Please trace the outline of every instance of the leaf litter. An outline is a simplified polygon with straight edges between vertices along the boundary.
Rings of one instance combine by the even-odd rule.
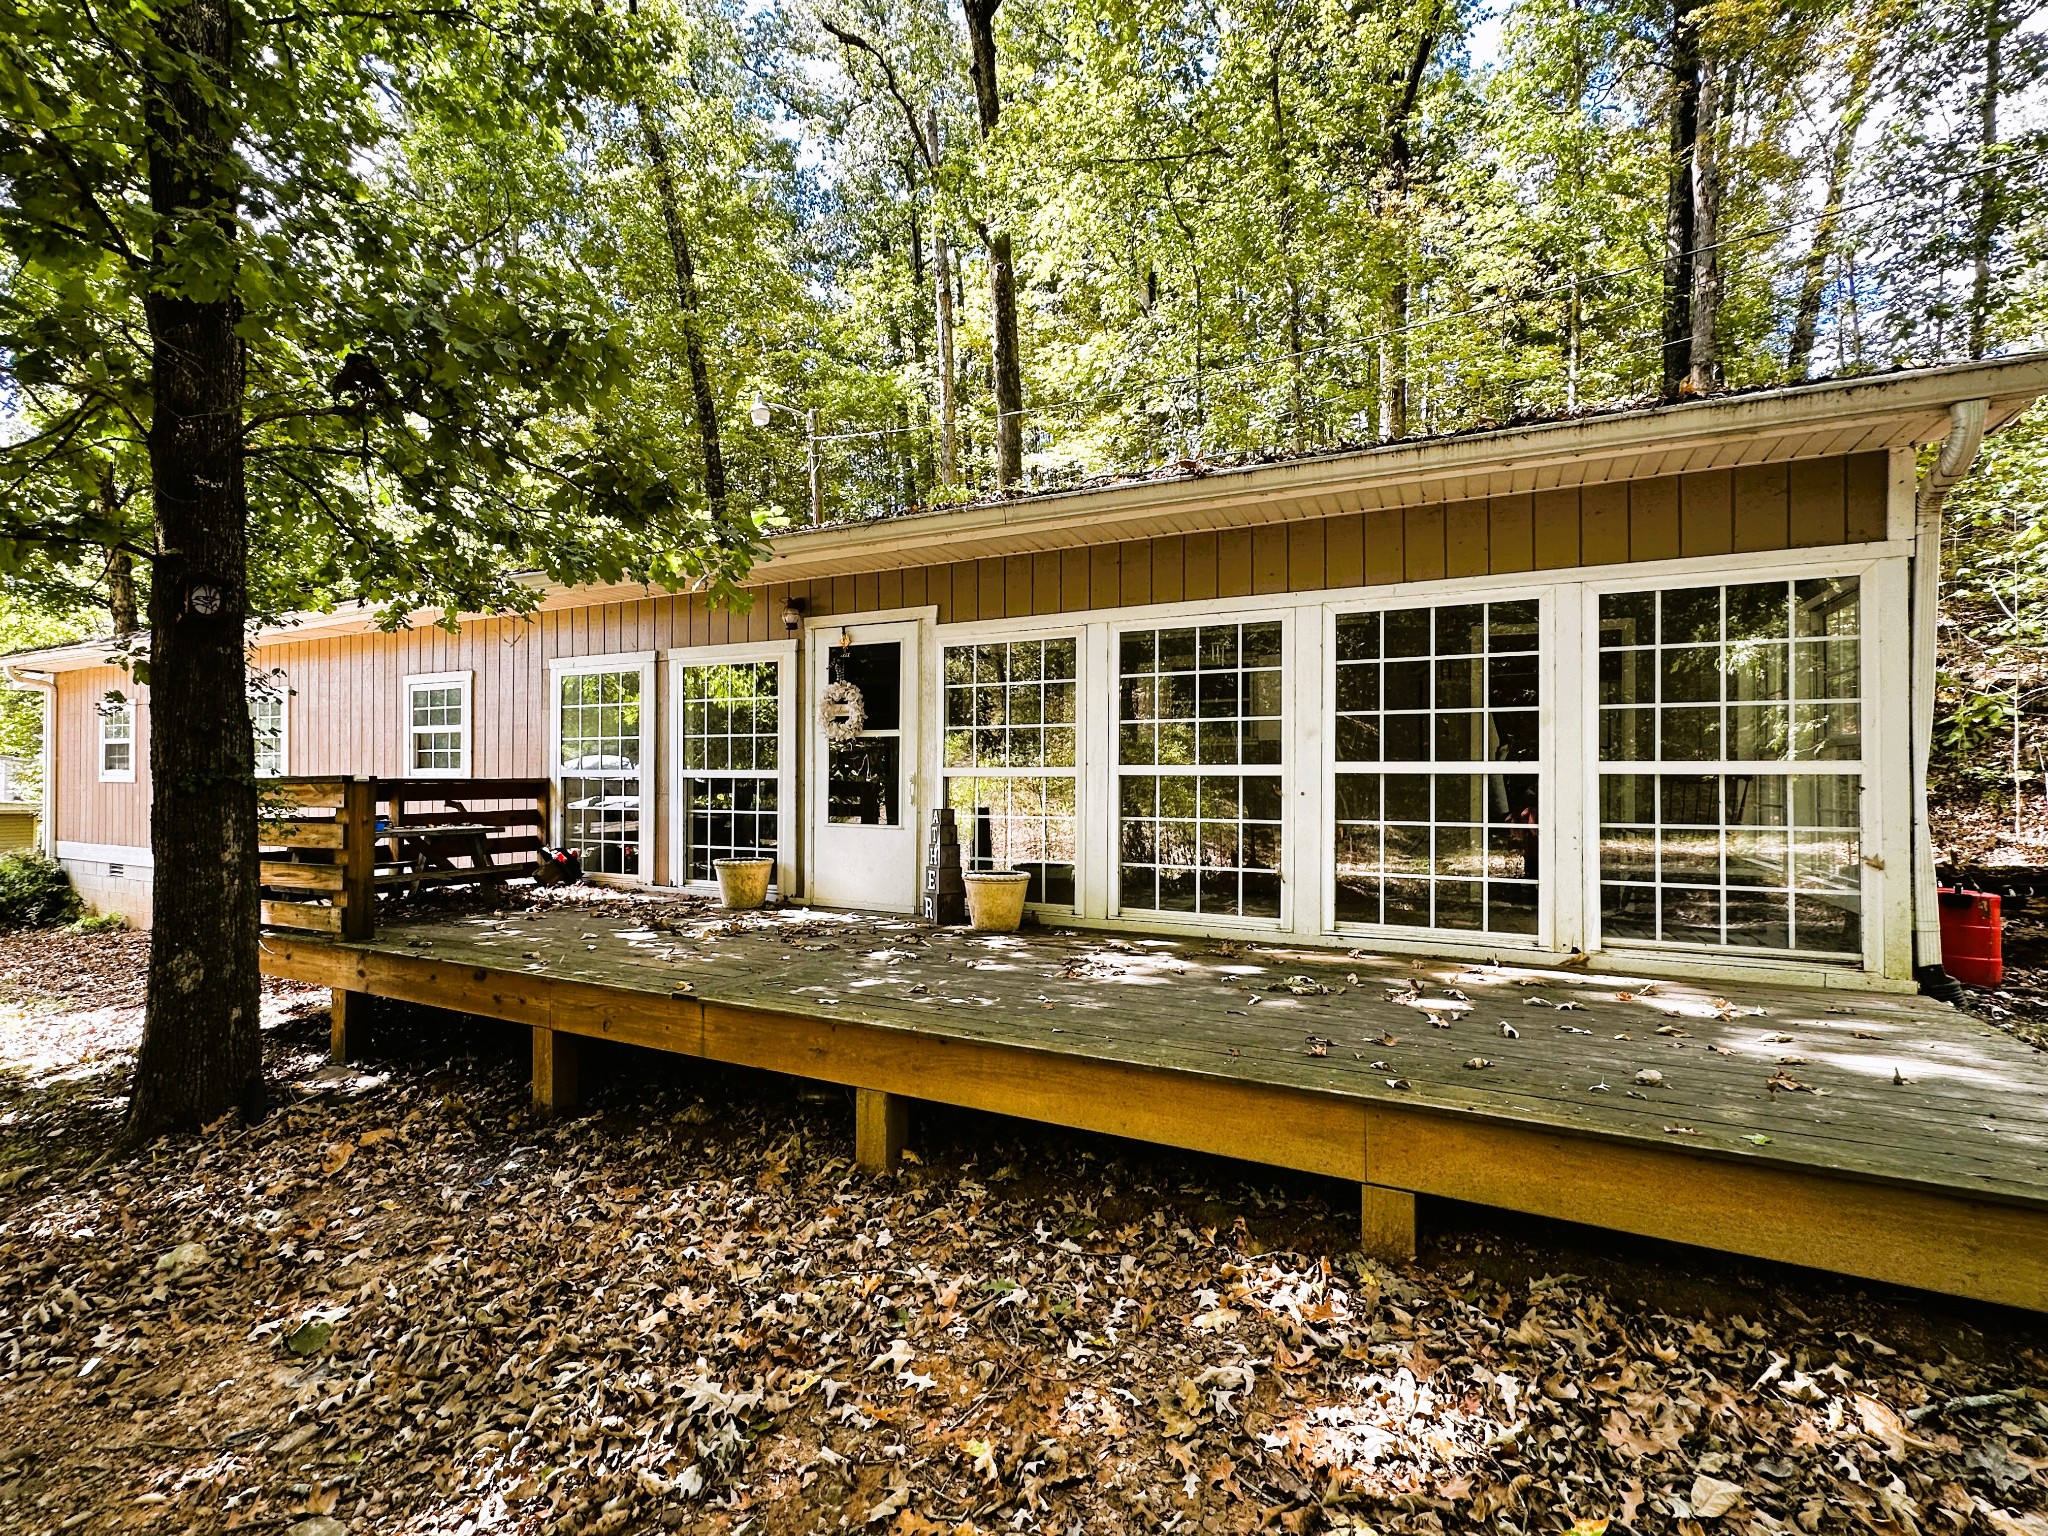
[[[1220,1166],[1168,1155],[1122,1157],[1085,1142],[1048,1174],[993,1126],[917,1168],[875,1179],[852,1170],[849,1116],[833,1095],[634,1082],[601,1112],[547,1124],[530,1117],[516,1057],[467,1037],[376,1069],[325,1067],[318,1000],[276,988],[266,1010],[276,1112],[130,1155],[111,1145],[136,1011],[89,1028],[63,1011],[9,1008],[0,1107],[0,1220],[0,1530],[383,1532],[866,1531],[896,1536],[1008,1531],[1599,1532],[2048,1536],[2048,1360],[2024,1334],[1987,1337],[1977,1358],[1872,1335],[1785,1272],[1745,1308],[1660,1306],[1567,1274],[1455,1275],[1456,1254],[1395,1270],[1343,1250],[1341,1215],[1269,1242],[1199,1181]],[[1314,1206],[1317,1196],[1276,1177],[1238,1192],[1238,1207]]]

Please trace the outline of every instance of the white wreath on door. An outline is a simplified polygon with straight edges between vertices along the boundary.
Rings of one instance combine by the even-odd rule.
[[[840,680],[829,684],[820,695],[820,715],[822,726],[828,739],[834,742],[847,742],[861,737],[865,727],[865,709],[864,698],[859,687],[850,681]]]

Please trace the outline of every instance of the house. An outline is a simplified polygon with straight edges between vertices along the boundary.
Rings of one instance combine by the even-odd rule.
[[[362,608],[306,616],[255,638],[254,669],[281,682],[251,698],[264,773],[551,779],[552,832],[597,880],[704,887],[722,856],[771,853],[784,899],[889,912],[918,907],[931,811],[951,806],[970,863],[1026,870],[1041,921],[1552,962],[1587,951],[1637,971],[1904,989],[1939,956],[1924,802],[1940,503],[1983,437],[2048,391],[2048,354],[1815,384],[785,532],[750,577],[746,611],[637,587],[544,588],[536,613],[384,634]],[[150,883],[147,698],[95,643],[9,657],[9,678],[50,695],[48,842],[91,902],[146,922]],[[820,709],[831,684],[858,716],[826,729]]]
[[[20,758],[0,756],[0,853],[23,851],[37,846],[38,819],[40,812],[39,795],[28,782],[30,763]]]

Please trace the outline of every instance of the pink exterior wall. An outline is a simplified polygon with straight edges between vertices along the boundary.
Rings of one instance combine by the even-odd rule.
[[[130,677],[117,667],[101,667],[59,674],[54,836],[61,841],[148,848],[149,844],[148,785],[149,715],[147,690],[137,688]],[[99,777],[99,704],[115,690],[135,701],[134,759],[136,770],[134,782],[102,782]]]

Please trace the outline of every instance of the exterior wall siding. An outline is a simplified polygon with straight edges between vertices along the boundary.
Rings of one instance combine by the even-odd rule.
[[[782,640],[781,611],[795,597],[811,619],[931,606],[945,625],[1175,602],[1189,602],[1879,542],[1886,538],[1892,473],[1888,454],[1871,453],[1327,517],[1321,520],[1171,536],[754,587],[746,609],[719,608],[700,596],[664,595],[465,622],[455,634],[436,628],[267,643],[256,660],[287,680],[287,773],[403,775],[402,679],[411,673],[473,673],[472,775],[486,777],[547,775],[549,660]],[[135,783],[99,783],[94,705],[111,688],[134,691],[116,668],[61,673],[56,841],[148,848],[148,710],[138,701]],[[658,747],[654,878],[669,879],[666,750]],[[666,664],[657,671],[653,739],[666,742]]]

